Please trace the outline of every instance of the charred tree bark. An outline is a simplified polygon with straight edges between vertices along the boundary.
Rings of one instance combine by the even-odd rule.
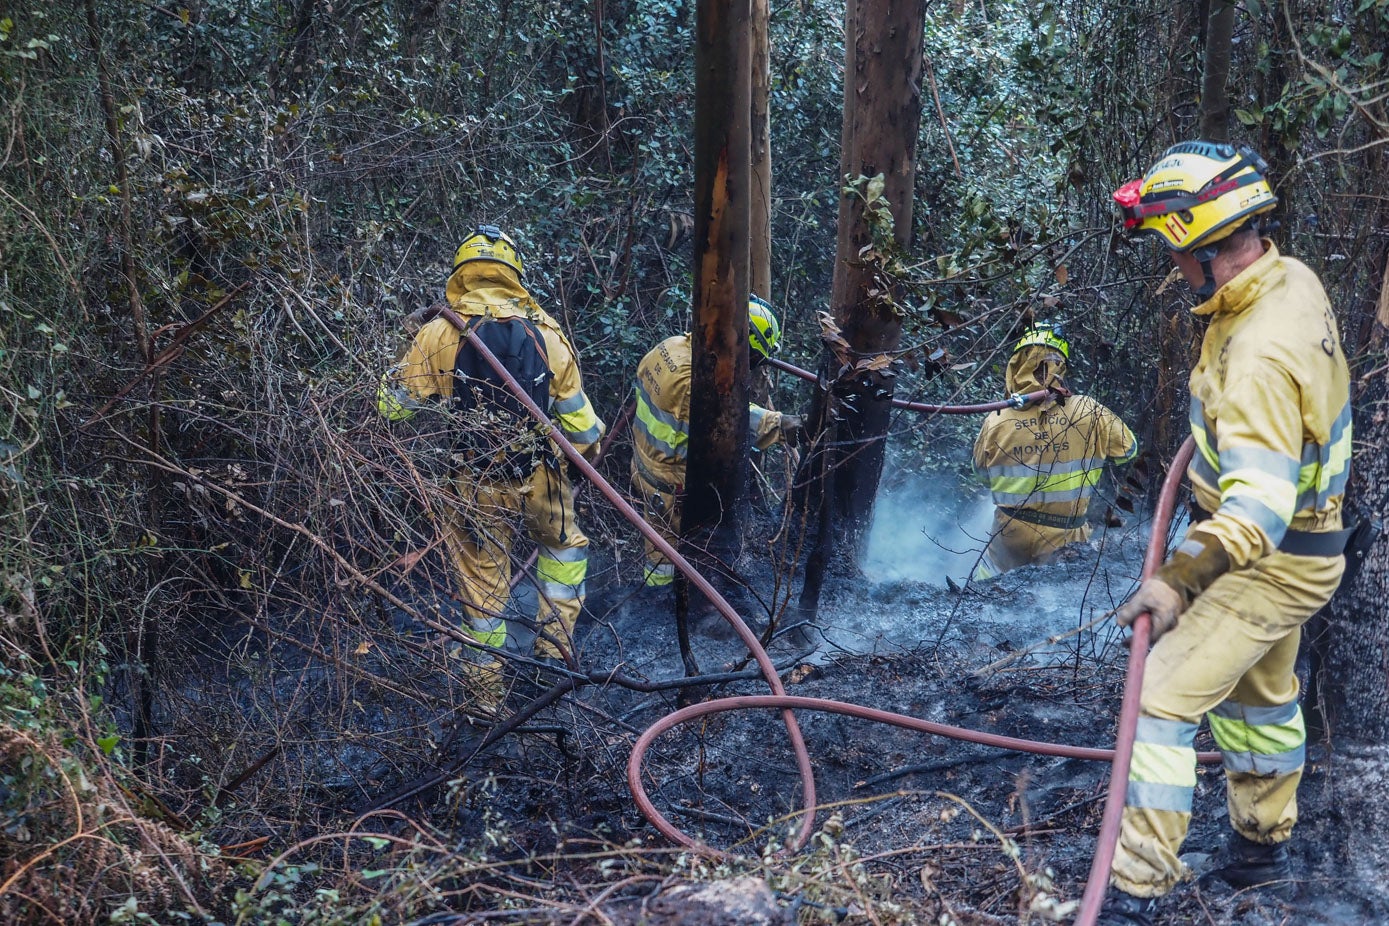
[[[1202,83],[1199,132],[1202,138],[1226,143],[1230,138],[1229,114],[1230,107],[1227,89],[1231,60],[1235,4],[1226,0],[1213,0],[1205,26],[1205,51]]]
[[[891,245],[904,250],[911,241],[916,138],[920,120],[924,2],[893,3],[888,0],[854,0],[848,5],[847,52],[841,174],[846,179],[883,175],[883,196],[893,224]],[[838,212],[838,243],[832,291],[833,315],[856,358],[865,359],[897,349],[902,321],[895,301],[896,285],[876,261],[861,256],[883,246],[873,238],[868,211],[875,207],[858,193],[841,191]],[[893,382],[877,371],[863,371],[846,383],[848,400],[837,403],[837,416],[831,415],[837,452],[835,490],[831,505],[837,539],[845,549],[856,552],[869,522],[882,469]]]
[[[833,316],[847,346],[849,364],[827,349],[821,372],[834,386],[818,391],[810,415],[811,450],[803,461],[795,498],[804,511],[820,512],[799,604],[799,620],[814,620],[824,571],[834,550],[855,563],[870,521],[882,467],[893,392],[892,380],[866,363],[897,348],[902,330],[894,281],[883,269],[883,251],[906,249],[911,240],[916,137],[919,129],[925,1],[850,0],[846,14],[846,77],[840,172],[845,185],[839,198],[837,254],[832,289]],[[873,237],[872,219],[891,218],[891,241]],[[881,197],[864,195],[871,186],[864,178],[881,178]]]
[[[751,293],[773,302],[771,288],[771,214],[772,162],[770,148],[770,119],[769,114],[770,74],[769,1],[765,0],[751,0],[750,38],[751,72],[750,130],[751,158],[750,164],[749,283]]]
[[[751,0],[701,0],[697,5],[694,262],[690,435],[681,534],[696,548],[708,537],[718,557],[729,561],[736,556],[741,519],[739,503],[745,491],[745,463],[748,447],[748,237],[750,158],[750,69],[747,34]]]
[[[750,175],[749,292],[773,302],[771,270],[771,221],[772,161],[770,149],[770,119],[769,115],[770,77],[769,0],[751,0],[750,41],[751,69],[750,135],[751,149]],[[766,365],[754,373],[750,387],[751,400],[764,407],[770,407],[771,377]],[[782,307],[778,306],[783,325],[788,321]]]
[[[1384,602],[1389,599],[1389,534],[1383,533],[1366,554],[1361,569],[1351,582],[1344,583],[1333,601],[1318,684],[1328,731],[1336,740],[1379,745],[1389,740],[1389,626],[1384,619]],[[1382,365],[1360,382],[1364,391],[1356,398],[1355,447],[1365,449],[1355,454],[1349,500],[1357,516],[1384,518],[1389,509],[1389,455],[1383,451],[1389,444],[1389,371]],[[1389,254],[1386,258],[1371,352],[1382,357],[1389,340]]]

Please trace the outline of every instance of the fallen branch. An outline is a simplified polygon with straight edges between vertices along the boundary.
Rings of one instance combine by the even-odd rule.
[[[1113,615],[1117,609],[1112,609],[1085,624],[1064,632],[1053,635],[1038,641],[974,671],[972,675],[977,678],[984,678],[993,674],[1001,668],[1030,654],[1095,627]]]

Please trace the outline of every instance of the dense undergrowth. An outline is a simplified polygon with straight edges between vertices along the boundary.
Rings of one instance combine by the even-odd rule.
[[[518,875],[496,860],[500,820],[461,842],[449,825],[449,798],[418,820],[343,824],[345,813],[437,762],[439,746],[474,713],[448,644],[458,617],[438,539],[437,424],[388,430],[372,410],[376,378],[398,348],[403,316],[440,298],[450,255],[474,222],[499,222],[519,237],[536,297],[572,332],[599,412],[616,421],[639,354],[689,320],[693,4],[638,0],[613,4],[265,3],[15,3],[0,20],[0,654],[0,917],[9,922],[406,922],[463,893],[478,907],[532,906],[576,918],[591,900],[585,877],[664,878],[697,866],[645,845],[579,844]],[[898,391],[919,397],[991,400],[1001,388],[1000,350],[1024,313],[1068,322],[1082,384],[1134,421],[1160,455],[1173,440],[1155,424],[1179,403],[1178,388],[1153,370],[1185,330],[1176,291],[1151,295],[1166,266],[1114,237],[1107,192],[1191,126],[1200,52],[1192,5],[1067,2],[930,8],[913,250],[902,268],[908,345]],[[1366,343],[1387,223],[1382,49],[1389,4],[1373,0],[1291,13],[1250,3],[1238,32],[1237,122],[1275,162],[1292,251],[1326,272],[1349,348]],[[811,0],[773,8],[774,303],[782,309],[788,355],[813,367],[833,264],[842,61],[841,8]],[[828,829],[799,862],[768,858],[759,876],[875,922],[907,921]],[[908,470],[951,482],[963,475],[972,423],[901,418],[893,432]],[[593,541],[615,551],[589,579],[598,589],[634,582],[640,546],[613,510],[589,498],[580,511]],[[777,585],[785,601],[798,540],[784,537]],[[805,404],[805,386],[779,380],[775,396],[782,408]],[[949,359],[932,377],[912,359],[940,347]],[[605,472],[624,482],[621,440]],[[632,733],[615,722],[611,749],[625,748]]]

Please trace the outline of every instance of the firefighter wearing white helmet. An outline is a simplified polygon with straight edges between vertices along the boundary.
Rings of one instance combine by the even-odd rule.
[[[1174,146],[1142,177],[1113,194],[1130,231],[1158,236],[1187,281],[1204,300],[1192,311],[1208,320],[1199,360],[1191,373],[1189,423],[1198,448],[1187,473],[1198,509],[1185,537],[1165,564],[1117,611],[1116,620],[1125,626],[1149,612],[1155,644],[1148,658],[1122,827],[1101,924],[1152,924],[1157,901],[1187,874],[1179,853],[1188,829],[1196,780],[1194,739],[1204,716],[1224,757],[1229,815],[1234,831],[1212,876],[1240,889],[1260,885],[1287,894],[1293,883],[1289,843],[1297,817],[1296,793],[1305,758],[1305,734],[1294,665],[1302,626],[1334,593],[1344,570],[1342,508],[1350,471],[1351,425],[1348,370],[1331,307],[1316,273],[1260,236],[1257,218],[1277,205],[1261,158],[1248,148],[1195,140]]]
[[[1066,545],[1088,540],[1092,530],[1087,518],[1089,502],[1107,461],[1120,464],[1132,461],[1138,450],[1135,435],[1113,411],[1089,396],[1067,393],[1065,382],[1071,347],[1058,326],[1041,322],[1027,331],[1015,345],[1006,372],[1006,390],[1015,395],[1053,388],[1055,394],[1037,405],[993,411],[983,422],[973,452],[975,472],[988,485],[996,506],[990,540],[971,578],[981,581],[1026,564],[1044,563]]]
[[[647,520],[669,541],[675,543],[680,533],[680,499],[683,494],[688,445],[692,344],[689,332],[663,339],[640,360],[635,381],[636,413],[633,426],[634,448],[631,478],[635,493],[641,500]],[[782,331],[778,320],[769,303],[754,295],[748,303],[750,363],[754,368],[776,353]],[[794,441],[803,426],[800,417],[749,405],[749,440],[759,451],[782,441]],[[648,587],[669,585],[674,577],[674,567],[659,550],[647,543],[644,582]]]
[[[575,521],[572,484],[553,447],[541,438],[536,452],[518,454],[513,440],[500,451],[479,453],[472,446],[453,455],[462,461],[452,479],[457,502],[443,509],[443,540],[458,577],[468,617],[467,631],[479,642],[498,649],[516,648],[517,629],[502,616],[510,596],[511,544],[519,527],[540,547],[535,573],[539,592],[534,653],[544,659],[559,659],[567,649],[584,599],[588,540]],[[480,225],[457,249],[445,292],[450,306],[478,338],[493,321],[515,332],[537,371],[528,378],[546,384],[533,399],[548,411],[564,436],[586,457],[595,454],[605,428],[584,391],[576,351],[554,318],[542,309],[521,282],[524,265],[515,241],[494,225]],[[434,402],[457,409],[467,364],[478,364],[452,322],[440,316],[421,326],[401,361],[383,376],[378,393],[378,410],[391,421],[402,420]],[[479,704],[488,711],[499,704],[502,686],[499,661],[488,654],[472,660]],[[487,409],[470,409],[470,414],[484,415]],[[494,416],[485,425],[496,427]]]

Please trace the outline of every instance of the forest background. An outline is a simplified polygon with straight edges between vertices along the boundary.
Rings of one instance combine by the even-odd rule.
[[[301,757],[315,741],[349,740],[362,758],[415,755],[419,717],[457,709],[458,692],[438,684],[433,651],[403,635],[380,643],[404,588],[449,586],[443,563],[411,556],[432,546],[430,474],[374,414],[376,379],[398,350],[405,315],[440,300],[453,249],[478,221],[500,224],[521,242],[530,290],[573,335],[593,401],[610,423],[625,402],[635,362],[654,341],[689,326],[694,3],[665,0],[394,2],[16,3],[0,14],[0,518],[0,803],[0,901],[34,921],[93,922],[189,910],[231,916],[226,885],[240,876],[221,851],[269,828],[309,839],[332,825]],[[928,4],[911,249],[898,263],[905,331],[897,394],[934,401],[998,399],[1008,338],[1025,313],[1066,323],[1081,384],[1135,423],[1155,465],[1179,442],[1184,374],[1195,335],[1181,288],[1165,286],[1166,257],[1118,236],[1108,193],[1200,124],[1208,2],[962,2]],[[1389,232],[1389,1],[1278,4],[1246,0],[1234,9],[1227,111],[1232,134],[1267,156],[1281,201],[1279,239],[1326,280],[1357,384],[1357,489],[1366,508],[1384,510],[1384,283]],[[844,71],[843,6],[803,0],[771,7],[772,301],[782,313],[786,356],[813,367],[833,272]],[[894,478],[965,477],[972,423],[936,419],[893,432]],[[265,695],[253,705],[193,694],[213,654]],[[353,710],[362,687],[390,689],[403,703],[400,726],[363,727]],[[1350,622],[1389,595],[1382,547],[1343,607]],[[1356,737],[1384,739],[1383,693],[1360,699],[1345,697]],[[252,645],[223,647],[232,627],[293,645],[292,672]],[[804,403],[805,391],[788,380],[775,391],[781,408]],[[632,559],[598,582],[634,581]]]

